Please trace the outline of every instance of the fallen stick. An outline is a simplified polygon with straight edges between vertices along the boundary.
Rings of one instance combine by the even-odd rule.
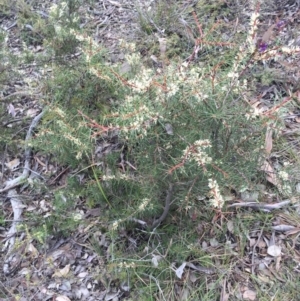
[[[17,233],[17,223],[21,220],[21,216],[23,211],[23,204],[16,191],[14,188],[19,185],[23,183],[28,178],[30,170],[30,164],[32,149],[28,144],[29,140],[31,139],[33,130],[36,126],[47,110],[45,108],[42,112],[33,119],[25,137],[25,153],[24,151],[25,159],[24,168],[23,172],[20,176],[16,178],[6,182],[6,185],[0,192],[8,191],[7,197],[11,199],[10,200],[14,215],[12,224],[7,234],[7,240],[2,250],[2,252],[8,248],[7,257],[3,265],[3,271],[6,276],[11,272],[10,267],[10,263],[12,262],[15,255],[13,251],[15,246],[15,237]]]
[[[32,133],[34,129],[37,125],[41,118],[42,118],[46,111],[46,109],[45,108],[42,112],[33,119],[25,138],[25,153],[24,151],[25,158],[24,169],[22,174],[18,177],[13,179],[6,182],[6,186],[2,189],[1,188],[0,193],[6,192],[7,191],[23,183],[28,178],[30,169],[30,161],[32,152],[32,148],[28,145],[28,143],[32,136]]]
[[[8,193],[8,198],[10,198],[11,206],[12,204],[13,214],[13,221],[9,230],[7,233],[7,240],[4,245],[2,249],[2,253],[3,252],[7,249],[7,256],[4,262],[3,267],[3,271],[5,275],[7,275],[11,272],[10,268],[10,264],[13,260],[14,255],[15,255],[13,251],[15,245],[17,230],[17,226],[20,221],[24,206],[15,189],[11,189]]]
[[[248,207],[257,209],[269,212],[270,211],[275,209],[279,209],[289,204],[290,204],[291,201],[290,200],[286,200],[278,203],[268,204],[264,203],[248,202],[235,203],[228,206],[229,207]]]

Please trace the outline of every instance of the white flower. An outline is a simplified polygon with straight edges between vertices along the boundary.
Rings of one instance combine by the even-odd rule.
[[[146,207],[150,201],[150,199],[146,198],[145,197],[142,201],[142,202],[139,206],[138,210],[141,211],[143,211]]]
[[[206,164],[212,162],[212,158],[205,152],[205,149],[210,148],[211,144],[209,140],[205,138],[205,140],[196,140],[192,146],[188,146],[183,152],[183,154],[182,158],[186,160],[190,159],[196,161],[200,167],[201,167]]]
[[[53,4],[50,8],[49,10],[50,12],[50,16],[55,16],[57,14],[58,6],[57,4]]]
[[[287,172],[283,171],[279,171],[278,174],[281,179],[286,181],[287,180],[289,179],[289,176]]]
[[[209,181],[208,185],[210,189],[209,193],[210,199],[211,205],[217,208],[222,208],[225,202],[223,196],[221,195],[218,183],[213,179],[209,179]]]
[[[179,89],[178,85],[177,85],[173,83],[171,83],[168,88],[167,96],[169,97],[173,96],[177,93]]]
[[[238,73],[233,72],[229,72],[227,75],[227,77],[232,78],[237,78],[238,77]]]
[[[57,25],[54,25],[54,28],[57,35],[61,34],[63,30],[61,26],[59,24],[55,24]]]
[[[116,220],[118,221],[114,221],[112,225],[112,230],[117,230],[118,226],[119,226],[120,220]]]
[[[73,217],[74,221],[78,221],[83,219],[84,215],[82,213],[78,212],[77,212],[73,214]]]

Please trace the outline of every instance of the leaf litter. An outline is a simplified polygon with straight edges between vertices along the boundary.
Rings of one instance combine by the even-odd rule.
[[[3,284],[9,283],[12,289],[34,294],[39,300],[50,298],[59,301],[76,300],[121,300],[125,290],[110,286],[111,278],[107,281],[98,279],[110,277],[106,260],[89,246],[90,230],[100,227],[97,217],[101,216],[100,210],[88,210],[84,218],[89,218],[91,223],[89,227],[80,229],[71,235],[69,239],[61,239],[57,237],[49,237],[43,246],[38,244],[38,238],[32,238],[25,230],[17,227],[22,217],[23,210],[37,211],[45,218],[55,209],[47,198],[37,198],[29,204],[13,188],[19,184],[20,177],[30,175],[20,174],[15,170],[26,163],[26,156],[13,159],[17,154],[11,154],[6,159],[5,165],[10,173],[14,172],[14,179],[9,178],[8,172],[5,171],[6,185],[2,187],[2,193],[8,191],[14,220],[9,219],[10,215],[6,212],[6,216],[10,222],[10,229],[2,231],[4,247],[10,250],[4,261],[3,270],[7,280],[2,280]],[[249,281],[251,272],[258,276],[262,282],[270,283],[275,279],[285,282],[279,275],[286,254],[290,254],[286,240],[291,235],[294,241],[293,248],[297,243],[299,218],[291,222],[287,205],[300,201],[285,200],[281,201],[271,197],[273,202],[240,202],[231,204],[228,208],[238,208],[243,207],[249,210],[258,209],[267,212],[282,210],[286,215],[285,219],[279,215],[279,220],[274,222],[271,230],[264,228],[262,223],[256,223],[256,229],[246,229],[244,234],[249,238],[242,251],[238,241],[240,239],[234,230],[235,223],[230,219],[227,223],[229,246],[233,255],[244,251],[244,258],[239,258],[239,263],[233,264],[231,275],[223,281],[221,301],[231,300],[232,296],[245,300],[258,300],[257,293],[251,285],[243,285]],[[110,12],[110,19],[97,27],[97,18],[91,19],[97,29],[96,39],[103,38],[104,44],[112,50],[112,60],[117,60],[122,57],[115,41],[126,30],[120,31],[120,27],[133,26],[128,10],[124,14],[123,8],[132,8],[131,2],[123,1],[108,1],[111,5],[103,3],[93,10],[94,17],[98,15],[104,7]],[[7,111],[9,118],[19,117],[34,119],[41,110],[34,100],[39,94],[39,90],[33,91],[20,81],[7,87],[3,100],[19,99],[8,104]],[[266,158],[261,168],[268,182],[277,187],[283,184],[278,174],[273,158],[273,141],[276,129],[271,123],[265,134],[265,148]],[[46,179],[53,175],[52,184],[64,185],[64,179],[59,183],[63,174],[71,172],[64,167],[56,167],[55,163],[40,154],[36,153],[36,168],[32,169]],[[261,97],[250,104],[261,115],[272,118],[272,114],[291,101],[286,98],[286,103],[274,105],[271,100],[277,92],[273,85],[264,89]],[[215,260],[216,268],[206,267],[187,261],[182,262],[175,271],[176,276],[181,280],[191,269],[195,283],[196,274],[212,275],[224,272]],[[261,39],[265,50],[273,41],[275,36],[289,36],[286,30],[292,31],[294,20],[291,16],[278,28],[279,22],[268,26]],[[299,113],[295,107],[285,117],[286,127],[280,131],[293,142],[298,133]],[[298,58],[293,62],[277,61],[280,66],[286,73],[291,85],[297,86],[299,79],[298,70],[293,68]],[[206,237],[209,245],[203,240],[199,247],[205,252],[226,252],[216,238],[212,228],[211,237]],[[108,258],[110,242],[106,235],[97,232],[99,246],[104,249]],[[11,38],[10,43],[12,51],[18,53],[21,48],[16,39]],[[160,38],[159,43],[161,57],[166,55],[166,41]],[[152,260],[153,267],[158,267],[163,257],[153,253]],[[191,292],[187,289],[178,289],[182,300],[187,300]],[[2,22],[7,31],[15,27],[12,20],[8,18]],[[300,255],[295,255],[293,259],[296,271],[300,261]],[[173,135],[172,125],[166,124],[166,134]],[[40,284],[36,286],[24,281],[28,274],[32,281]],[[240,293],[236,293],[236,288],[231,287],[231,279],[238,279],[233,285],[239,289]],[[292,91],[297,98],[299,103],[299,91]],[[248,215],[247,211],[241,211],[241,217]],[[18,246],[14,244],[17,237],[20,242]],[[43,51],[42,47],[37,47],[36,52]],[[24,103],[32,105],[25,110]],[[134,29],[131,28],[130,35],[134,36]],[[292,146],[299,152],[299,145]],[[207,233],[200,226],[199,232]],[[122,70],[128,70],[126,63]],[[209,282],[214,280],[206,276]],[[121,18],[122,13],[127,23]],[[8,205],[5,210],[9,212]],[[103,25],[106,30],[102,30]],[[130,290],[129,286],[125,289]]]

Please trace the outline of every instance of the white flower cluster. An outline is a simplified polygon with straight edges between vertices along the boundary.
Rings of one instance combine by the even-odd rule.
[[[120,179],[125,180],[129,180],[131,179],[127,174],[123,174],[121,173],[117,175],[103,175],[102,178],[103,181],[108,181],[116,179],[118,180]]]
[[[120,219],[115,221],[114,221],[111,227],[111,230],[115,231],[115,229],[116,231],[119,226],[121,222],[122,222],[124,221]]]
[[[286,182],[282,183],[284,184],[277,185],[280,192],[285,196],[291,196],[292,194],[292,187]]]
[[[192,99],[189,99],[189,103],[192,107],[196,106],[205,99],[208,98],[208,94],[204,94],[200,91],[209,91],[210,87],[207,86],[212,84],[203,79],[204,75],[203,70],[197,67],[190,68],[186,62],[183,62],[179,67],[176,65],[172,65],[168,66],[167,83],[171,83],[167,87],[167,97],[171,97],[175,95],[179,91],[180,87],[184,90],[184,89],[188,89],[186,92],[194,96],[194,103],[191,103]],[[184,98],[181,100],[185,102],[188,101]],[[218,83],[218,81],[215,81],[215,87]]]
[[[139,93],[146,92],[148,88],[149,89],[152,82],[153,71],[152,70],[148,68],[142,67],[140,72],[138,74],[134,79],[129,81],[129,84],[131,84],[134,91],[138,92]]]
[[[134,66],[140,63],[141,61],[140,55],[135,53],[133,53],[125,55],[125,58],[126,60],[129,64]]]
[[[212,205],[213,206],[220,209],[222,208],[225,202],[223,197],[220,192],[219,186],[216,180],[212,179],[209,179],[208,185],[210,189],[209,193],[210,201]]]
[[[158,112],[153,111],[145,104],[140,105],[140,99],[137,97],[127,96],[125,99],[123,110],[122,114],[119,114],[119,119],[122,123],[127,120],[130,122],[125,126],[118,126],[122,129],[123,133],[134,132],[141,133],[142,137],[147,135],[147,130],[153,125],[157,123],[158,119],[162,119]]]
[[[289,181],[288,183],[289,178],[289,174],[285,171],[282,170],[278,172],[279,179],[280,178],[282,181],[284,183],[280,183],[281,181],[278,181],[277,186],[279,190],[283,195],[287,196],[291,196],[292,192],[292,186],[291,188]]]
[[[202,167],[206,164],[208,164],[212,162],[212,158],[205,152],[206,149],[211,147],[211,142],[207,139],[203,140],[198,140],[194,142],[192,146],[188,146],[183,152],[182,160],[192,160],[196,161],[199,166]]]
[[[54,4],[50,7],[50,11],[49,18],[53,23],[55,31],[58,37],[63,34],[66,33],[65,29],[59,24],[66,14],[68,9],[68,5],[67,2],[61,2],[60,5]],[[80,19],[79,18],[78,16],[74,16],[72,22],[76,22]]]
[[[264,108],[252,107],[249,112],[245,114],[245,118],[248,120],[253,119],[255,119],[259,116],[261,116],[264,110]]]
[[[120,39],[119,42],[120,43],[120,47],[121,47],[128,51],[132,53],[136,51],[136,45],[135,43],[131,43],[124,40],[125,39]]]
[[[256,33],[259,22],[258,19],[259,15],[257,12],[253,12],[250,18],[249,31],[248,31],[246,43],[247,43],[247,47],[244,46],[240,46],[239,49],[240,50],[236,56],[235,59],[233,66],[231,70],[227,75],[228,78],[232,79],[232,83],[231,83],[234,87],[238,87],[233,89],[236,93],[239,87],[240,87],[244,89],[247,88],[247,82],[246,78],[241,84],[238,79],[240,71],[241,70],[246,67],[243,64],[244,59],[250,54],[251,54],[255,53],[256,49]],[[250,67],[250,65],[247,66]]]
[[[50,16],[52,19],[61,18],[66,10],[67,8],[67,2],[61,2],[60,5],[54,4],[51,6],[49,12],[50,10]]]
[[[131,268],[135,268],[136,266],[134,262],[126,263],[128,262],[122,262],[118,264],[118,267],[123,268],[127,268],[125,269]]]
[[[286,47],[288,46],[282,46],[284,47],[279,47],[275,49],[264,52],[255,57],[256,60],[265,61],[265,62],[270,60],[279,61],[284,59],[283,55],[285,54],[288,55],[292,55],[298,53],[299,55],[300,51],[300,47],[294,46]]]
[[[75,221],[79,221],[84,219],[84,214],[81,212],[76,212],[72,214],[73,220]]]
[[[234,85],[234,86],[239,87],[242,85],[244,88],[247,87],[247,80],[244,80],[242,83],[238,80],[240,72],[245,68],[244,61],[245,59],[248,55],[248,51],[245,47],[241,46],[240,45],[238,54],[235,57],[234,63],[230,72],[228,72],[227,77],[231,79],[232,79],[231,85],[235,84]],[[249,52],[252,53],[253,49]],[[228,86],[227,90],[229,88]],[[249,64],[248,67],[250,66]]]
[[[279,49],[284,53],[288,54],[292,54],[299,53],[300,51],[300,47],[292,46],[290,47],[284,46]]]
[[[53,111],[57,114],[63,119],[67,118],[66,117],[66,113],[58,107],[55,107]]]
[[[93,56],[99,53],[101,49],[97,43],[96,43],[92,37],[78,33],[78,32],[72,29],[70,32],[74,35],[77,40],[81,42],[85,42],[88,46],[81,49],[85,56],[86,63],[90,65],[91,59],[92,61]],[[89,72],[99,78],[104,79],[110,81],[111,79],[107,76],[103,74],[101,69],[91,66],[89,66]]]
[[[285,171],[279,171],[278,174],[281,179],[285,181],[287,181],[289,178],[289,174]]]
[[[144,211],[144,210],[149,203],[150,203],[151,199],[147,198],[144,198],[138,208],[138,211]]]
[[[167,96],[170,97],[174,96],[179,90],[179,85],[175,83],[172,82],[172,83],[168,85],[168,89]]]

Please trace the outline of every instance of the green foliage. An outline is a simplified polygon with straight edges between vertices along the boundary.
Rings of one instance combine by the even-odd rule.
[[[1,89],[5,89],[5,84],[7,84],[8,80],[14,79],[18,77],[18,73],[15,67],[22,63],[21,59],[17,56],[9,52],[7,45],[8,39],[7,33],[4,30],[0,29],[0,85]]]
[[[43,151],[55,154],[59,162],[62,162],[73,167],[75,167],[79,165],[81,161],[89,155],[91,148],[90,130],[85,125],[81,116],[75,115],[67,114],[58,107],[54,108],[50,106],[43,121],[44,127],[38,134],[33,142],[32,141],[33,146],[41,147]]]
[[[42,216],[41,214],[37,215],[31,212],[26,212],[26,217],[29,221],[30,226],[28,230],[34,238],[38,239],[40,243],[44,243],[49,235],[61,235],[67,237],[76,230],[78,226],[84,224],[83,217],[82,213],[76,209],[76,196],[63,190],[60,190],[54,193],[54,199],[47,199],[45,203],[47,207],[52,209],[50,215],[45,212]]]
[[[54,156],[57,161],[77,171],[69,177],[67,187],[54,193],[52,214],[40,220],[33,231],[43,242],[48,234],[58,232],[65,235],[84,222],[74,200],[79,196],[84,199],[88,208],[100,207],[103,212],[100,220],[105,221],[110,241],[110,268],[121,281],[130,278],[141,301],[145,294],[159,298],[163,291],[175,298],[174,287],[168,283],[177,282],[172,265],[194,260],[212,269],[215,263],[208,251],[199,244],[199,235],[196,229],[200,222],[210,224],[221,215],[228,198],[254,186],[260,179],[260,170],[264,157],[265,135],[271,119],[273,128],[280,125],[275,116],[270,117],[255,111],[249,103],[255,86],[259,81],[263,84],[271,83],[275,75],[261,64],[267,60],[256,48],[254,39],[255,25],[251,16],[249,30],[229,39],[224,33],[226,27],[224,22],[216,23],[213,17],[201,30],[195,14],[193,27],[187,24],[178,26],[180,15],[172,1],[158,1],[154,11],[140,12],[141,26],[146,33],[166,34],[166,48],[164,50],[161,37],[151,51],[156,54],[156,62],[150,67],[145,64],[136,45],[120,41],[130,70],[125,74],[119,74],[120,66],[107,64],[105,50],[80,28],[80,1],[61,2],[52,7],[48,20],[32,13],[25,1],[17,0],[18,24],[23,40],[27,46],[44,45],[47,54],[37,57],[25,46],[24,62],[29,63],[34,59],[46,68],[51,67],[51,76],[44,76],[43,103],[48,109],[31,144],[35,149]],[[206,287],[206,277],[198,277],[199,289],[190,293],[191,298],[199,300],[211,300],[218,295],[223,275],[214,277],[211,287]],[[249,236],[247,230],[255,221],[241,219],[236,220],[234,234],[239,240],[242,256]],[[205,6],[200,18],[206,18],[207,14],[219,15],[223,7],[223,16],[227,16],[227,6],[221,7],[219,1],[200,1],[195,8],[197,13],[202,2]],[[223,244],[227,244],[226,227],[211,225],[215,240]],[[0,67],[6,71],[0,74],[0,84],[6,80],[8,68],[5,59],[11,60],[7,52],[2,51]],[[153,223],[167,207],[168,190],[171,183],[173,188],[167,216],[157,226]],[[225,266],[230,263],[231,253],[218,254],[218,263]],[[111,146],[117,141],[111,150],[96,154],[95,150],[99,144]],[[194,47],[195,52],[183,61],[183,53]],[[1,141],[1,147],[9,141],[7,134]],[[0,33],[0,43],[5,43],[5,33]],[[209,235],[204,228],[202,238],[208,239]],[[185,40],[193,41],[187,46],[183,46]],[[132,235],[138,244],[127,238]],[[292,167],[282,170],[285,174]],[[0,114],[6,109],[2,105]]]
[[[258,160],[262,149],[261,123],[259,119],[253,121],[249,129],[247,115],[249,111],[249,106],[238,99],[239,87],[234,88],[227,72],[219,72],[217,80],[205,75],[211,73],[210,69],[180,67],[179,72],[177,65],[170,65],[165,67],[165,73],[157,74],[141,66],[141,72],[130,82],[134,87],[119,106],[115,117],[105,120],[106,124],[113,124],[115,128],[121,129],[120,136],[125,140],[128,147],[128,158],[132,158],[132,164],[136,167],[135,176],[143,187],[143,195],[139,199],[150,198],[154,209],[162,203],[164,192],[171,177],[173,182],[177,183],[176,194],[177,204],[183,203],[188,197],[187,206],[194,206],[195,197],[209,194],[208,183],[210,179],[218,182],[220,187],[231,187],[237,191],[257,174]]]
[[[181,62],[168,62],[162,61],[163,69],[155,70],[142,65],[142,58],[134,51],[134,45],[122,44],[128,51],[127,60],[135,72],[126,74],[126,80],[116,72],[117,68],[106,66],[100,53],[101,48],[92,41],[90,37],[69,26],[70,31],[61,30],[55,39],[60,39],[67,31],[70,39],[76,40],[75,45],[80,45],[84,56],[71,64],[54,66],[55,77],[47,82],[47,90],[52,99],[40,130],[34,143],[45,151],[54,153],[60,161],[73,167],[89,165],[94,141],[90,136],[107,138],[111,132],[118,131],[118,137],[126,147],[123,154],[130,164],[123,167],[123,173],[115,168],[116,162],[114,154],[106,156],[105,161],[107,166],[104,170],[91,169],[83,196],[88,197],[92,206],[101,201],[111,206],[112,229],[117,229],[119,225],[129,223],[131,218],[139,218],[152,221],[163,210],[167,187],[171,181],[175,185],[170,212],[195,208],[200,212],[204,206],[208,211],[215,207],[222,210],[226,198],[224,194],[228,189],[236,192],[245,186],[249,186],[256,177],[263,141],[263,120],[252,117],[249,105],[238,96],[247,90],[247,79],[237,75],[243,73],[247,60],[251,59],[252,53],[245,46],[245,52],[242,56],[224,46],[222,51],[228,53],[225,68],[223,62],[216,60],[204,66],[194,65]],[[105,110],[99,110],[97,103],[113,97],[116,106],[112,113],[104,115]],[[209,51],[215,47],[222,47],[214,39],[212,29],[205,32],[205,46]],[[78,108],[87,112],[96,108],[95,121],[77,112]],[[104,99],[96,100],[99,93]],[[60,13],[53,14],[57,19]]]
[[[23,57],[12,53],[9,51],[7,43],[8,43],[8,35],[4,30],[0,29],[0,89],[3,94],[6,94],[10,87],[8,83],[20,79],[21,75],[18,69],[23,63]],[[16,147],[20,142],[18,139],[20,138],[20,135],[15,135],[17,125],[8,123],[7,112],[8,105],[12,99],[5,97],[1,98],[0,109],[0,121],[2,125],[1,129],[0,142],[0,148],[3,149],[8,146]],[[11,138],[14,137],[14,139]]]

